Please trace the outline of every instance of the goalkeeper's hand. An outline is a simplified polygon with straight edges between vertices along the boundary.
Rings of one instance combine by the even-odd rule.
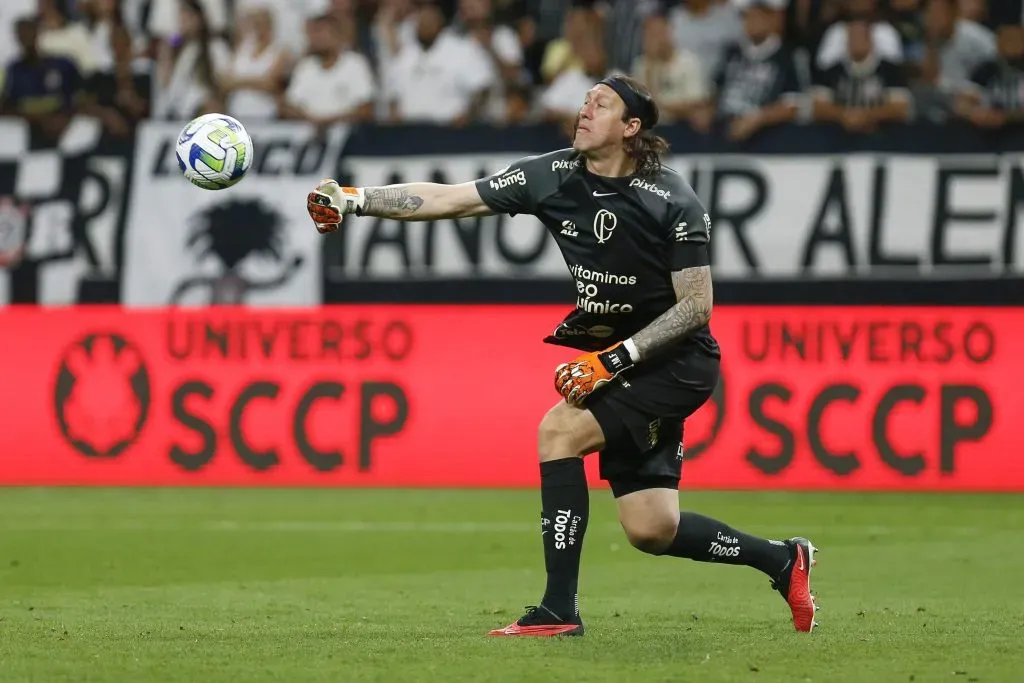
[[[622,372],[632,367],[635,363],[636,352],[631,353],[632,342],[628,340],[601,351],[588,353],[580,356],[569,363],[559,365],[556,369],[555,388],[568,403],[579,406],[596,390]]]
[[[352,187],[341,187],[334,179],[323,179],[314,190],[307,195],[307,210],[317,229],[321,233],[335,232],[339,227],[344,215],[360,212],[364,205],[365,197],[363,189]]]

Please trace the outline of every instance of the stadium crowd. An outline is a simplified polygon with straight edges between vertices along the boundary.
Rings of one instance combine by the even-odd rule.
[[[988,129],[1020,123],[1024,109],[1024,30],[1020,0],[494,0],[2,0],[0,8],[0,61],[4,63],[2,114],[26,117],[42,131],[57,135],[76,112],[98,116],[111,135],[126,135],[140,118],[184,120],[204,111],[223,111],[244,120],[297,118],[321,127],[347,122],[519,125],[541,121],[571,121],[589,86],[609,73],[629,73],[647,84],[662,107],[664,121],[685,122],[700,132],[719,124],[732,139],[741,140],[762,128],[784,122],[830,121],[866,133],[887,122],[923,118],[940,122],[956,116]]]

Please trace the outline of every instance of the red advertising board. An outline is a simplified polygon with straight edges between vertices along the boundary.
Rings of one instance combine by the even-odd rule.
[[[373,305],[298,310],[204,309],[127,310],[114,308],[6,309],[0,312],[0,416],[0,484],[399,486],[505,487],[537,485],[536,424],[558,397],[553,388],[553,368],[575,352],[541,342],[567,311],[559,306],[458,307]],[[711,326],[723,349],[723,379],[712,401],[686,423],[684,488],[983,490],[1024,491],[1024,458],[1021,454],[1024,396],[1018,339],[1024,336],[1024,312],[1008,309],[745,307],[718,307]],[[595,460],[587,467],[597,485]]]

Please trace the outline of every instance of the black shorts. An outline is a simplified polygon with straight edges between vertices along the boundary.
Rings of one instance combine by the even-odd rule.
[[[653,488],[678,488],[683,462],[683,420],[703,405],[712,395],[720,377],[720,359],[697,347],[692,347],[673,356],[638,365],[595,392],[584,404],[597,419],[605,438],[605,447],[599,454],[600,476],[610,484],[613,494],[617,498],[632,492]]]

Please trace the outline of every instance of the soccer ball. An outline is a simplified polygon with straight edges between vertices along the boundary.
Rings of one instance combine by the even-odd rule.
[[[233,117],[217,113],[211,113],[193,119],[182,130],[177,139],[176,154],[179,166],[186,179],[198,187],[209,190],[219,190],[233,186],[241,180],[251,165],[254,153],[252,140],[242,124]]]

